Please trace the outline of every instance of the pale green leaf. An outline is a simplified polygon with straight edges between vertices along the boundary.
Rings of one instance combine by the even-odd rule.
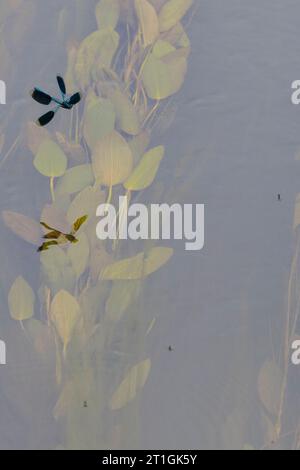
[[[92,156],[92,161],[95,178],[102,184],[109,187],[119,184],[126,180],[132,171],[133,159],[131,151],[125,139],[118,133],[114,131],[98,142]]]
[[[87,143],[91,150],[92,150],[99,140],[100,140],[105,136],[113,131],[115,127],[116,115],[113,103],[107,99],[96,98],[89,103],[86,110],[85,115],[83,131],[85,139]]]
[[[39,148],[34,161],[34,166],[39,172],[45,176],[50,177],[57,177],[62,176],[65,172],[67,168],[67,158],[64,153],[58,145],[50,139],[43,141]]]
[[[35,220],[28,217],[22,214],[10,211],[3,211],[2,216],[5,224],[10,230],[21,238],[29,243],[36,245],[39,243],[41,234],[41,229],[39,224]]]
[[[168,42],[160,39],[155,44],[153,48],[153,54],[156,58],[160,59],[173,52],[177,49]]]
[[[174,250],[166,247],[155,247],[146,254],[142,252],[135,256],[118,261],[108,265],[104,268],[100,274],[100,279],[113,281],[116,280],[139,280],[155,272],[167,263],[173,255]]]
[[[113,395],[111,399],[110,406],[112,410],[117,410],[122,408],[134,400],[138,393],[144,386],[148,378],[150,371],[151,367],[151,363],[150,358],[146,360],[141,362],[132,367]]]
[[[116,113],[117,119],[117,123],[121,130],[130,135],[136,135],[139,133],[140,127],[138,115],[136,109],[131,101],[127,95],[119,90],[114,91],[110,97],[114,105]]]
[[[129,307],[134,301],[137,297],[140,287],[140,281],[115,281],[113,284],[110,295],[106,303],[106,313],[108,318],[113,322],[118,322]]]
[[[144,47],[151,45],[159,35],[159,23],[157,14],[155,9],[148,0],[135,0],[135,7],[136,11],[139,21],[141,29],[143,40]]]
[[[94,183],[94,176],[91,164],[83,164],[85,165],[80,165],[70,168],[66,172],[58,182],[55,188],[56,195],[67,193],[65,194],[72,194],[80,191],[86,187]]]
[[[88,186],[79,193],[75,197],[69,207],[67,213],[67,219],[70,224],[73,224],[75,220],[84,215],[88,215],[89,219],[96,215],[96,209],[98,205],[104,202],[104,196],[100,189],[94,187]]]
[[[193,4],[193,0],[168,0],[162,8],[159,13],[159,23],[160,31],[162,32],[170,30],[173,27],[183,18]]]
[[[52,322],[53,322],[60,337],[64,345],[64,351],[66,351],[66,348],[70,341],[72,337],[75,326],[80,316],[80,307],[76,299],[68,292],[64,290],[60,290],[56,295],[53,300],[51,304],[50,314]]]
[[[110,28],[106,28],[93,32],[82,41],[78,51],[75,67],[75,71],[76,77],[82,88],[86,88],[89,85],[92,73],[95,68],[99,69],[104,68],[110,68],[114,56],[117,50],[119,43],[119,37],[118,33]]]
[[[143,68],[142,75],[143,83],[147,93],[150,98],[156,100],[161,100],[169,97],[179,91],[184,81],[187,69],[187,61],[185,57],[179,56],[174,57],[172,53],[159,59],[152,52],[149,56]]]
[[[100,0],[96,6],[96,17],[99,30],[100,29],[111,27],[113,29],[115,29],[118,23],[119,18],[120,14],[120,0]]]
[[[132,152],[134,163],[137,164],[142,156],[143,156],[150,142],[150,137],[149,132],[145,131],[144,131],[135,137],[128,143],[130,148]]]
[[[88,240],[86,235],[87,234],[83,233],[78,236],[78,243],[69,245],[71,246],[68,249],[68,257],[70,258],[73,269],[77,276],[79,278],[83,273],[87,267],[88,262],[89,258],[89,252],[90,252]]]
[[[172,248],[164,247],[153,247],[149,252],[145,258],[144,265],[144,275],[145,277],[157,271],[168,262],[173,255],[174,251]]]
[[[19,276],[15,281],[11,287],[8,297],[8,303],[11,317],[15,320],[21,321],[26,320],[30,318],[34,315],[34,310],[35,296],[33,291],[29,284],[25,281],[23,277]]]
[[[127,190],[137,191],[142,190],[146,188],[152,184],[154,180],[162,159],[164,155],[164,146],[159,146],[148,151],[142,158],[137,166],[134,170],[130,177],[125,181],[124,186]]]
[[[40,256],[40,260],[42,265],[42,271],[47,285],[52,288],[53,292],[56,292],[61,289],[72,290],[73,287],[76,281],[76,277],[70,260],[63,249],[57,246],[53,246],[50,250],[42,252]]]

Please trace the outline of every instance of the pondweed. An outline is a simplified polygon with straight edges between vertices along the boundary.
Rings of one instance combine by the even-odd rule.
[[[173,249],[147,242],[142,249],[125,241],[103,242],[96,237],[96,207],[103,202],[109,203],[125,195],[130,200],[136,200],[142,192],[153,184],[163,158],[171,158],[164,146],[151,145],[152,131],[167,113],[171,97],[179,91],[184,82],[190,51],[190,42],[183,25],[191,17],[193,0],[100,0],[96,5],[94,20],[97,29],[80,41],[69,41],[73,25],[81,35],[80,20],[90,16],[91,2],[77,1],[61,10],[58,20],[57,36],[67,49],[67,68],[64,74],[69,92],[81,90],[83,98],[81,104],[71,111],[71,123],[68,131],[57,127],[57,120],[48,127],[51,131],[27,124],[27,144],[34,156],[33,165],[43,178],[48,180],[51,199],[42,209],[39,220],[35,221],[22,214],[9,211],[3,213],[4,223],[16,234],[33,245],[32,256],[41,256],[41,285],[36,295],[26,280],[26,273],[15,280],[10,288],[8,299],[11,316],[22,325],[24,332],[36,348],[36,354],[50,355],[55,351],[56,382],[53,386],[57,397],[53,412],[61,437],[60,445],[67,449],[124,448],[138,446],[138,400],[151,370],[151,358],[145,358],[145,337],[150,334],[154,321],[149,326],[143,317],[141,294],[145,280],[170,260]],[[76,230],[77,243],[51,247],[39,254],[35,251],[42,239],[40,222],[54,228],[57,233],[70,234],[73,223],[84,215],[88,220]],[[76,18],[70,28],[69,17]]]

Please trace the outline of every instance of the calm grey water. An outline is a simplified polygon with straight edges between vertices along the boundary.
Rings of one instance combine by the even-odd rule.
[[[206,245],[200,253],[185,253],[183,244],[176,244],[175,255],[169,265],[149,280],[144,295],[144,311],[147,321],[157,320],[146,344],[147,356],[153,360],[151,374],[141,396],[139,442],[140,448],[241,449],[245,444],[260,448],[268,443],[262,417],[265,413],[257,389],[258,375],[264,362],[279,356],[282,347],[287,305],[287,287],[294,247],[292,227],[295,199],[300,187],[300,168],[294,157],[300,147],[300,109],[291,104],[291,82],[300,78],[299,2],[295,0],[208,0],[196,0],[201,4],[189,28],[192,46],[189,70],[183,89],[176,98],[177,114],[171,128],[158,140],[166,145],[167,155],[159,176],[171,193],[176,162],[187,161],[187,166],[181,183],[187,182],[185,191],[177,193],[178,202],[204,203],[206,207]],[[22,271],[36,287],[39,280],[39,263],[33,256],[31,246],[20,241],[1,224],[0,233],[1,266],[0,279],[2,305],[0,318],[1,338],[9,337],[8,358],[15,366],[0,369],[0,448],[53,448],[59,441],[57,428],[52,425],[51,414],[56,399],[46,385],[51,379],[30,352],[30,348],[9,316],[7,306],[7,292],[15,277]],[[14,40],[10,27],[13,17],[6,20],[1,33],[7,42],[12,58],[11,69],[0,70],[0,77],[8,82],[8,105],[0,108],[1,123],[8,119],[7,138],[12,143],[27,120],[35,120],[38,107],[28,98],[28,90],[42,82],[48,91],[55,90],[54,75],[64,69],[66,59],[53,32],[56,19],[62,5],[72,5],[70,1],[26,1],[33,8],[25,32]],[[31,164],[32,157],[27,149],[22,147],[11,155],[0,171],[0,208],[18,211],[37,218],[48,197],[48,190]],[[299,409],[299,369],[293,367],[288,381],[288,403],[285,408],[284,433],[294,431],[299,423],[295,410]],[[79,40],[94,29],[93,16],[86,13],[84,30],[78,32]],[[39,400],[30,400],[32,383],[40,389]],[[280,446],[292,449],[293,439],[282,439]],[[283,201],[276,201],[279,192]],[[95,2],[90,0],[92,13]]]

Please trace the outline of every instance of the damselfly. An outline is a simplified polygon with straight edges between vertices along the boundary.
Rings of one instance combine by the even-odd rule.
[[[69,243],[78,243],[78,240],[75,235],[88,218],[89,216],[85,215],[76,220],[73,225],[70,233],[64,233],[50,226],[44,222],[40,222],[40,224],[49,231],[49,232],[42,237],[46,240],[38,249],[38,252],[46,251],[52,246],[59,245],[63,245]]]
[[[56,108],[50,111],[43,115],[37,120],[37,124],[41,126],[45,126],[51,122],[55,115],[57,111],[61,108],[69,110],[73,108],[73,106],[79,103],[81,99],[80,93],[78,92],[70,96],[66,94],[66,86],[63,78],[57,75],[57,80],[58,84],[61,94],[62,98],[60,99],[54,97],[49,94],[38,88],[34,88],[31,93],[32,98],[39,103],[44,105],[48,105],[52,103],[52,102],[57,104]]]

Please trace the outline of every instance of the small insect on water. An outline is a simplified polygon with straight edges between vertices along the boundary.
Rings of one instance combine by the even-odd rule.
[[[57,80],[59,88],[61,93],[62,99],[55,98],[42,90],[38,88],[34,88],[31,92],[32,98],[39,103],[44,105],[48,105],[52,103],[52,102],[57,104],[57,107],[43,115],[36,121],[39,126],[45,126],[51,122],[55,115],[57,111],[61,108],[71,110],[74,106],[80,102],[81,96],[79,92],[76,93],[70,96],[66,94],[66,86],[63,78],[57,75]]]
[[[75,235],[83,224],[85,223],[89,216],[85,215],[76,220],[70,233],[66,234],[58,230],[53,228],[44,222],[40,222],[41,225],[50,231],[42,237],[47,240],[39,247],[37,251],[40,252],[48,250],[52,246],[70,243],[77,243],[78,240]]]

